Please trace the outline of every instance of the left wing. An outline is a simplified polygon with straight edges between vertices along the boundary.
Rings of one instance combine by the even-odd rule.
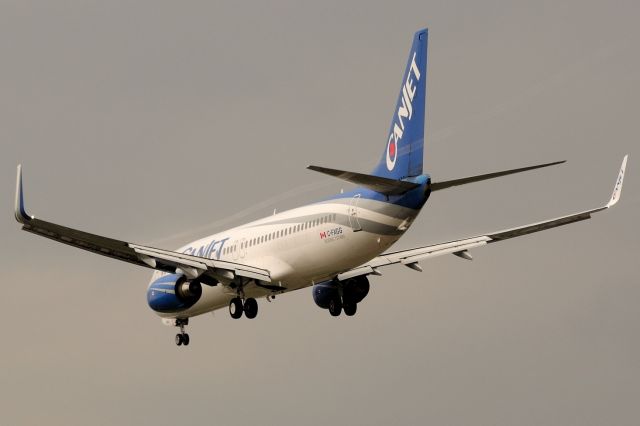
[[[267,283],[271,282],[270,274],[268,270],[237,263],[217,260],[134,244],[70,228],[39,219],[27,214],[24,202],[21,165],[17,169],[17,178],[15,202],[15,219],[22,224],[23,230],[69,245],[98,254],[152,269],[170,273],[182,273],[190,279],[197,279],[205,284],[215,285],[219,282],[231,282],[237,277],[262,281]]]
[[[341,273],[336,277],[341,281],[358,276],[371,274],[380,275],[378,268],[395,264],[402,264],[416,270],[421,271],[419,261],[446,254],[454,254],[465,259],[472,260],[468,250],[489,244],[553,228],[588,219],[595,213],[605,210],[615,205],[620,199],[628,155],[623,160],[611,198],[606,205],[596,208],[540,222],[487,234],[448,242],[389,253],[378,256],[362,266]]]

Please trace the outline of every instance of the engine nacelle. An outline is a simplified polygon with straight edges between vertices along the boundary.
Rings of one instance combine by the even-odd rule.
[[[343,301],[346,303],[350,303],[355,304],[359,303],[367,296],[370,289],[370,285],[367,277],[365,276],[354,277],[343,282]]]
[[[313,299],[317,306],[324,309],[328,309],[331,300],[335,298],[339,297],[339,290],[338,285],[340,284],[336,281],[327,281],[315,284],[312,288]]]
[[[147,291],[147,297],[148,305],[155,311],[165,313],[169,313],[178,312],[187,309],[195,304],[200,298],[202,294],[202,286],[200,282],[196,281],[188,281],[184,275],[176,274],[170,274],[163,276],[151,283]]]
[[[366,276],[359,276],[342,282],[335,280],[318,283],[313,286],[312,291],[314,302],[320,307],[328,310],[331,299],[342,297],[342,303],[356,304],[362,301],[368,294],[370,287],[369,282]]]

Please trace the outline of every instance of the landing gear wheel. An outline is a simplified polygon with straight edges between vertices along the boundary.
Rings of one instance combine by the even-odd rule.
[[[357,304],[353,303],[354,304],[344,304],[343,308],[345,315],[350,316],[356,315],[355,314],[357,310]]]
[[[329,311],[332,316],[336,317],[340,315],[342,310],[342,303],[340,299],[339,298],[335,298],[330,301],[329,306]]]
[[[241,317],[243,312],[243,307],[242,300],[238,297],[231,299],[229,303],[229,311],[230,315],[233,319],[237,319]]]
[[[244,307],[244,311],[245,315],[248,319],[252,319],[256,317],[258,312],[258,305],[257,301],[253,298],[249,298],[245,300]]]
[[[188,325],[189,319],[187,318],[175,318],[175,325],[180,328],[180,333],[176,334],[175,341],[176,345],[179,346],[183,345],[186,346],[189,344],[189,335],[185,331],[185,326]]]

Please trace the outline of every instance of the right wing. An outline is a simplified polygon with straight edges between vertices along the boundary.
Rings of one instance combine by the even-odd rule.
[[[238,277],[257,280],[267,283],[271,282],[270,274],[268,270],[237,263],[217,260],[166,250],[139,245],[93,234],[41,220],[27,214],[24,203],[21,165],[17,170],[17,178],[15,202],[15,219],[22,224],[23,230],[69,245],[119,260],[169,273],[182,273],[191,279],[197,279],[206,284],[215,285],[219,282],[229,282]]]
[[[613,192],[609,201],[606,205],[596,208],[540,222],[468,238],[405,250],[388,253],[378,256],[367,263],[356,268],[343,272],[337,276],[338,280],[343,280],[364,275],[380,275],[378,268],[395,264],[402,264],[418,271],[422,270],[417,262],[434,257],[447,254],[454,254],[460,257],[471,260],[468,250],[489,244],[553,228],[588,219],[595,213],[608,209],[617,203],[620,199],[628,155],[623,160]]]

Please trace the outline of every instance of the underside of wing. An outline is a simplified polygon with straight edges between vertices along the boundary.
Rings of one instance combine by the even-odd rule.
[[[15,205],[15,217],[22,225],[23,230],[69,245],[95,253],[141,266],[169,273],[182,273],[190,279],[196,279],[206,284],[215,285],[219,282],[230,282],[239,277],[248,280],[255,280],[265,283],[271,282],[270,274],[267,270],[233,262],[221,261],[155,248],[139,245],[86,232],[41,220],[27,214],[24,201],[21,166],[18,166]]]
[[[344,280],[358,276],[367,275],[380,275],[379,268],[395,264],[402,264],[416,270],[421,271],[419,261],[446,254],[454,254],[462,258],[472,260],[468,250],[489,244],[561,226],[591,218],[592,214],[606,210],[616,204],[620,198],[628,155],[623,160],[613,192],[609,201],[606,205],[596,208],[548,220],[468,238],[410,249],[383,254],[360,266],[337,275],[338,280]]]

